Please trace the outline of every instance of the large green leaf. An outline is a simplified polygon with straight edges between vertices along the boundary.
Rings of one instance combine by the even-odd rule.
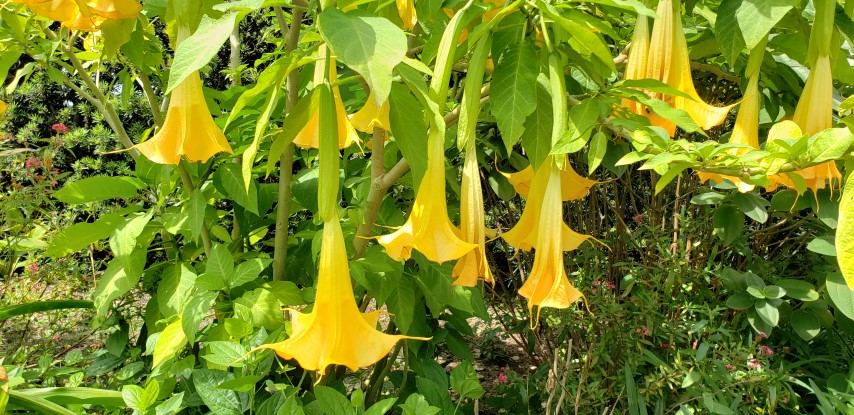
[[[50,244],[44,254],[53,258],[59,258],[80,251],[93,243],[108,237],[121,225],[125,222],[125,217],[118,214],[106,214],[99,217],[94,223],[78,223],[71,226],[60,231],[58,235],[51,240]]]
[[[535,90],[536,94],[536,109],[525,119],[523,132],[521,136],[522,145],[532,166],[537,169],[549,154],[551,150],[551,137],[553,128],[552,98],[547,77],[541,73],[538,78]]]
[[[169,93],[182,82],[192,73],[201,69],[214,57],[231,34],[238,21],[239,13],[231,12],[223,15],[217,19],[213,19],[206,15],[202,17],[201,21],[196,31],[189,37],[185,39],[178,45],[170,71],[168,88],[164,93]]]
[[[747,49],[753,49],[770,31],[793,7],[798,2],[795,0],[741,0],[741,4],[737,11],[735,16],[737,21]],[[721,19],[719,15],[718,21],[720,25]]]
[[[162,274],[161,281],[157,289],[157,304],[163,316],[168,317],[181,313],[185,304],[192,293],[192,289],[196,279],[196,275],[187,264],[181,263],[170,267]]]
[[[141,244],[137,242],[145,227],[151,219],[152,213],[138,216],[128,221],[114,233],[110,240],[110,246],[115,256],[110,262],[98,282],[92,297],[97,311],[96,316],[93,320],[93,325],[97,325],[106,314],[113,301],[131,290],[138,282],[142,274],[146,262],[147,244]]]
[[[318,18],[318,25],[322,36],[338,59],[361,75],[370,87],[377,105],[382,104],[388,97],[391,89],[393,69],[403,60],[407,50],[406,36],[403,31],[387,19],[356,11],[345,14],[336,8],[326,8]]]
[[[94,176],[66,184],[64,187],[54,192],[52,196],[64,203],[71,204],[80,204],[106,200],[114,198],[132,198],[137,196],[137,191],[143,188],[144,184],[138,179],[132,177],[118,176]]]
[[[51,300],[49,301],[40,301],[21,304],[17,304],[0,307],[0,321],[13,317],[34,313],[64,309],[90,309],[94,308],[94,302],[86,300]]]
[[[494,70],[490,91],[491,112],[496,118],[501,135],[508,153],[520,138],[525,130],[525,119],[537,109],[537,79],[540,72],[540,66],[535,49],[527,41],[509,45],[508,49],[502,54]]]
[[[427,168],[427,159],[423,156],[427,151],[427,126],[423,112],[417,100],[410,94],[405,86],[396,83],[391,86],[389,113],[389,119],[393,133],[394,139],[403,156],[407,161],[411,169],[414,183],[420,183]]]
[[[221,384],[234,379],[234,374],[225,371],[202,369],[197,369],[193,371],[192,379],[199,396],[212,412],[219,415],[242,415],[247,408],[248,402],[237,393],[230,390],[216,388]]]
[[[850,319],[854,321],[854,293],[852,290],[840,274],[835,272],[827,274],[826,283],[827,293],[832,301],[836,309]]]
[[[717,18],[715,24],[715,34],[721,45],[723,57],[732,65],[735,63],[736,59],[741,53],[745,47],[745,43],[741,28],[738,24],[737,15],[743,0],[723,0],[718,9]],[[766,0],[757,0],[761,2]]]
[[[157,338],[153,354],[152,367],[156,367],[165,361],[177,355],[182,350],[184,346],[188,344],[188,339],[182,329],[182,321],[180,317],[168,325],[167,325]]]

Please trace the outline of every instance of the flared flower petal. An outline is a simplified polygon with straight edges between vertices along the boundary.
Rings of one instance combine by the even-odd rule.
[[[389,102],[387,99],[381,106],[377,106],[372,92],[370,93],[364,106],[358,111],[350,116],[350,122],[356,130],[371,134],[375,126],[391,132],[389,117]]]
[[[105,20],[117,20],[135,18],[142,8],[139,2],[135,0],[12,0],[18,3],[26,5],[34,12],[51,20],[60,21],[62,25],[74,30],[91,31],[97,31]]]
[[[632,37],[637,38],[641,46],[637,48],[632,47],[629,59],[637,62],[635,66],[627,69],[625,79],[637,79],[632,76],[638,76],[640,67],[645,66],[645,76],[640,77],[659,80],[688,95],[690,98],[659,93],[649,93],[653,97],[663,100],[673,108],[685,110],[699,127],[706,130],[718,125],[723,122],[732,106],[717,107],[705,103],[699,96],[694,86],[691,75],[689,55],[680,16],[675,14],[672,0],[660,0],[657,10],[657,18],[654,23],[648,50],[643,50],[644,36],[647,29],[643,23],[644,19],[639,19],[636,31],[641,32]],[[664,128],[672,137],[676,127],[674,123],[653,113],[645,108],[640,112],[638,105],[628,106],[631,111],[648,117],[652,125]],[[639,58],[633,59],[632,54],[646,55],[645,64],[636,61],[645,59]]]
[[[600,182],[582,177],[571,167],[570,163],[566,160],[561,171],[561,192],[563,201],[577,200],[587,195],[590,188]],[[517,173],[506,173],[500,172],[514,188],[520,196],[527,197],[530,191],[533,175],[533,169],[530,165]]]
[[[430,260],[439,263],[460,258],[479,245],[464,241],[458,237],[460,230],[450,222],[447,210],[445,188],[444,153],[441,138],[431,133],[428,143],[428,167],[419,187],[410,215],[405,224],[394,233],[376,237],[377,241],[384,246],[388,255],[398,261],[410,258],[412,248],[416,249]]]
[[[494,285],[494,280],[485,255],[486,229],[482,188],[477,160],[474,150],[470,150],[466,154],[462,173],[460,213],[461,240],[478,245],[459,259],[452,272],[453,284],[471,287],[475,286],[479,279]]]
[[[542,242],[540,225],[543,209],[544,198],[551,195],[546,195],[547,191],[552,190],[561,200],[565,200],[567,188],[562,182],[567,170],[560,170],[555,166],[546,165],[555,163],[550,156],[540,169],[534,175],[523,212],[517,224],[510,230],[502,234],[502,238],[513,247],[527,251],[540,248],[537,244]],[[577,233],[562,221],[559,226],[555,223],[555,232],[560,232],[560,248],[564,251],[570,251],[575,249],[587,240],[598,241],[590,236]],[[561,177],[556,186],[550,187],[552,173],[556,174]],[[581,193],[577,190],[569,189],[575,194]],[[569,166],[567,161],[563,166]],[[556,193],[559,188],[561,193]],[[585,194],[588,189],[584,189]]]
[[[173,90],[166,118],[163,125],[154,137],[136,146],[147,158],[156,163],[177,165],[184,155],[188,160],[205,162],[219,152],[234,153],[222,131],[214,121],[209,111],[204,97],[201,80],[198,72],[194,72]]]
[[[533,319],[533,308],[538,307],[537,316],[543,307],[566,308],[583,296],[568,280],[564,266],[564,241],[565,235],[562,230],[565,226],[562,217],[562,202],[560,194],[561,183],[561,175],[554,163],[549,160],[537,172],[536,184],[532,190],[532,196],[538,185],[543,184],[542,194],[538,205],[538,217],[534,226],[538,228],[533,268],[524,284],[519,290],[519,294],[528,300],[528,307]]]
[[[376,326],[380,311],[363,314],[359,309],[354,298],[347,260],[347,255],[340,223],[337,217],[324,223],[320,259],[316,300],[309,314],[295,314],[292,323],[293,335],[288,339],[279,343],[263,345],[258,349],[273,349],[281,358],[297,360],[303,369],[325,373],[329,365],[342,365],[354,370],[372,365],[388,354],[396,342],[405,339],[428,340],[424,338],[387,334],[377,330]]]
[[[360,140],[348,117],[342,101],[339,88],[336,84],[333,88],[333,94],[338,121],[337,129],[339,137],[339,148],[343,149],[355,143],[360,143]],[[305,148],[319,148],[319,114],[315,113],[308,122],[296,136],[293,142],[296,145]],[[324,76],[323,72],[325,67],[326,45],[319,46],[318,53],[319,59],[315,62],[314,79],[314,85],[316,86],[323,82]],[[335,65],[335,60],[333,56],[329,66],[329,79],[334,81],[337,77],[337,71]]]

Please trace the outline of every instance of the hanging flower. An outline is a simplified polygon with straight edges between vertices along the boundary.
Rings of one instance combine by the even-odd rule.
[[[633,44],[630,52],[624,79],[634,79],[649,78],[659,80],[688,95],[690,98],[650,92],[650,96],[664,101],[674,108],[685,110],[702,129],[707,130],[723,122],[732,106],[717,107],[706,104],[699,96],[694,86],[691,75],[689,54],[679,14],[674,15],[674,8],[672,0],[661,0],[658,5],[657,18],[654,23],[650,41],[646,38],[648,30],[645,18],[639,18],[635,33],[632,38]],[[647,116],[652,125],[664,128],[672,137],[675,133],[675,124],[669,120],[658,116],[646,108],[635,104],[626,107],[637,114]]]
[[[405,339],[426,340],[430,339],[398,335],[390,335],[377,330],[376,325],[381,311],[361,313],[354,298],[345,245],[338,215],[324,223],[320,257],[316,300],[310,314],[294,313],[292,320],[293,333],[289,339],[279,343],[262,345],[257,349],[273,349],[282,359],[296,359],[305,370],[318,371],[322,376],[330,365],[342,365],[354,370],[374,364],[387,354],[397,341]]]
[[[748,82],[729,142],[735,144],[743,144],[755,149],[759,149],[759,114],[761,97],[758,85],[759,75],[766,42],[763,40],[750,54],[746,71]],[[710,180],[720,183],[727,180],[735,184],[740,192],[745,193],[752,191],[756,186],[742,181],[739,177],[697,171],[701,183]],[[731,155],[739,156],[751,150],[744,148],[738,148],[729,151]]]
[[[567,159],[563,162],[563,167],[561,171],[562,195],[562,201],[576,200],[586,196],[590,188],[599,182],[588,179],[581,176],[573,169]],[[518,194],[524,197],[528,196],[530,190],[533,177],[533,169],[530,165],[517,173],[506,173],[500,172],[514,188]]]
[[[200,77],[198,72],[193,72],[173,90],[166,118],[163,125],[154,137],[135,146],[141,152],[150,160],[157,163],[177,165],[180,161],[182,156],[186,156],[188,160],[205,162],[219,152],[234,153],[222,131],[213,120],[205,101]]]
[[[377,241],[384,246],[388,255],[398,261],[410,258],[412,249],[415,248],[430,260],[439,263],[460,258],[479,245],[463,241],[457,236],[461,232],[449,221],[446,202],[443,138],[432,132],[428,140],[428,166],[420,185],[408,221],[394,233],[376,237]]]
[[[389,118],[389,103],[388,99],[378,106],[375,101],[373,93],[370,93],[364,106],[358,111],[350,116],[350,122],[356,130],[371,134],[375,126],[387,131],[391,130]]]
[[[569,188],[562,183],[568,167],[568,161],[564,163],[565,169],[560,171],[555,164],[554,159],[550,155],[534,175],[523,212],[517,224],[510,230],[502,234],[502,238],[513,247],[527,251],[542,248],[536,244],[543,242],[539,234],[543,231],[540,225],[545,210],[544,199],[547,195],[547,187],[553,191],[563,200],[572,200],[566,198],[568,192],[577,195],[581,192],[576,189]],[[595,238],[575,232],[561,220],[559,227],[555,221],[555,229],[546,232],[558,232],[562,235],[558,240],[563,251],[570,251],[575,249],[584,242],[590,239],[598,242]],[[553,182],[557,185],[550,186],[553,174],[559,176],[559,180]],[[588,189],[583,189],[585,195]],[[556,193],[559,188],[560,193]]]
[[[567,308],[583,295],[569,281],[565,272],[564,253],[567,249],[567,227],[563,221],[561,187],[561,175],[552,157],[549,157],[537,172],[529,201],[525,208],[526,213],[535,208],[537,214],[534,223],[520,221],[514,229],[531,225],[535,228],[532,233],[537,241],[532,244],[536,247],[533,267],[526,281],[519,290],[519,294],[527,299],[529,312],[533,316],[533,308],[537,306],[537,318],[531,322],[535,325],[542,307]]]
[[[134,0],[13,0],[14,2],[26,5],[36,13],[51,20],[59,21],[65,26],[73,30],[90,31],[97,31],[105,20],[117,20],[135,18],[142,8],[138,1]]]
[[[342,149],[348,147],[354,143],[360,143],[360,140],[348,117],[341,98],[339,89],[336,84],[333,88],[333,93],[338,121],[337,129],[339,137],[339,148]],[[293,142],[296,145],[305,148],[319,148],[319,114],[316,112],[308,122],[296,136]],[[323,72],[326,65],[325,59],[327,46],[323,43],[318,50],[318,59],[315,64],[314,76],[313,80],[315,87],[323,82],[324,76]],[[329,63],[329,79],[334,81],[337,77],[337,71],[335,65],[335,60],[333,56]]]
[[[396,4],[398,11],[398,13],[403,22],[403,28],[406,30],[412,30],[417,22],[417,18],[414,0],[396,0]]]
[[[473,148],[466,152],[462,175],[462,193],[460,206],[461,226],[460,237],[467,242],[477,244],[477,246],[459,259],[452,272],[453,284],[471,287],[475,286],[479,279],[494,285],[494,279],[491,273],[485,254],[486,230],[482,188],[477,159]]]

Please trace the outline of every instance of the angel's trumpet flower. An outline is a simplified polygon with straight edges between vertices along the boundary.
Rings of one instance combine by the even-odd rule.
[[[377,106],[373,93],[370,93],[364,106],[358,111],[350,116],[350,122],[355,129],[367,133],[373,133],[374,126],[390,131],[389,110],[389,100],[384,101],[382,105]]]
[[[442,137],[432,130],[428,142],[428,166],[420,185],[409,217],[405,224],[393,233],[376,237],[377,241],[384,246],[388,255],[398,261],[410,258],[412,249],[415,248],[430,260],[439,263],[460,258],[478,245],[462,241],[457,235],[461,232],[449,221],[446,202],[445,187],[444,152]]]
[[[51,20],[60,21],[62,25],[74,30],[91,31],[97,31],[105,20],[117,20],[135,18],[142,8],[138,1],[134,0],[13,0],[14,2],[26,5],[36,13]]]
[[[626,64],[624,75],[624,79],[628,79],[632,80],[645,78],[649,51],[649,25],[647,16],[643,15],[639,15],[637,19],[635,29],[632,36],[630,44],[630,50]],[[635,100],[624,98],[620,105],[633,113],[643,115],[647,113],[645,107]]]
[[[577,200],[587,195],[590,188],[599,182],[588,179],[581,176],[572,168],[568,160],[565,160],[561,173],[561,192],[563,201]],[[527,198],[532,184],[532,180],[534,176],[533,169],[530,165],[517,173],[506,173],[500,172],[508,181],[519,195]]]
[[[672,0],[661,0],[658,5],[657,18],[654,23],[650,41],[644,41],[647,28],[644,23],[645,19],[639,19],[633,41],[638,40],[638,47],[631,47],[629,61],[635,61],[635,66],[627,68],[626,79],[637,79],[632,77],[639,76],[639,66],[645,66],[645,75],[641,77],[659,80],[688,95],[690,98],[660,93],[649,93],[653,97],[664,101],[672,107],[686,111],[697,125],[705,130],[709,129],[722,123],[732,106],[718,107],[707,104],[700,98],[694,86],[691,75],[690,62],[687,45],[679,15],[674,13],[674,6]],[[629,105],[629,109],[648,117],[652,125],[664,128],[672,137],[675,133],[675,123],[658,116],[644,107],[641,112]],[[648,49],[643,48],[644,43],[648,45]],[[646,61],[645,65],[636,61]]]
[[[802,95],[794,113],[793,120],[801,129],[803,133],[811,136],[823,130],[834,127],[832,118],[833,110],[832,99],[833,93],[831,59],[830,55],[818,55],[809,75]],[[804,178],[807,187],[815,191],[826,187],[826,182],[830,182],[831,187],[838,186],[842,180],[842,176],[833,160],[818,165],[799,170],[795,172]]]
[[[538,216],[532,226],[537,229],[534,233],[536,247],[533,268],[524,284],[519,290],[519,294],[527,299],[529,312],[533,316],[533,308],[537,306],[537,318],[542,307],[566,308],[583,296],[568,280],[564,266],[564,252],[566,248],[567,228],[562,219],[561,174],[550,156],[537,172],[531,195],[537,198],[536,208]],[[531,322],[536,325],[536,318]],[[533,200],[529,199],[529,205]],[[530,210],[528,205],[526,211]]]
[[[377,330],[376,326],[381,311],[361,313],[354,298],[345,245],[340,224],[337,215],[324,223],[320,256],[316,301],[308,314],[294,313],[292,320],[293,335],[288,339],[279,343],[263,345],[258,348],[272,349],[284,359],[296,359],[305,370],[318,371],[322,376],[330,365],[342,365],[354,370],[374,364],[387,354],[397,341],[405,339],[428,340],[423,338],[387,334]]]
[[[460,211],[461,237],[464,241],[477,244],[477,246],[459,259],[452,272],[453,284],[472,287],[476,285],[478,280],[483,280],[494,285],[494,279],[492,275],[485,255],[486,229],[482,189],[477,160],[475,153],[472,147],[466,154],[462,174],[462,191]]]
[[[8,106],[4,101],[0,100],[0,114],[2,114],[6,112],[8,108]]]
[[[503,239],[513,247],[527,251],[542,248],[538,244],[544,240],[539,234],[545,231],[540,226],[544,209],[544,198],[554,196],[564,201],[566,188],[562,183],[565,172],[558,169],[551,155],[534,174],[524,209],[519,221],[513,228],[502,235]],[[572,251],[589,239],[595,240],[592,236],[580,234],[572,230],[561,219],[560,224],[554,221],[555,231],[560,233],[559,245],[563,251]],[[558,180],[552,179],[553,174],[559,176]],[[582,195],[586,193],[588,189],[584,189]],[[581,193],[575,189],[574,194]]]
[[[746,72],[748,83],[743,97],[729,142],[735,144],[743,144],[755,149],[759,149],[759,114],[761,97],[758,85],[761,63],[767,41],[763,40],[754,49],[751,53],[748,62]],[[752,191],[756,186],[746,183],[737,177],[698,171],[697,173],[701,182],[712,180],[719,183],[725,179],[735,184],[740,192],[745,193]],[[743,148],[729,150],[735,157],[751,150]]]
[[[153,138],[137,145],[136,148],[150,160],[157,163],[177,165],[180,161],[182,156],[186,156],[189,161],[206,161],[219,152],[234,153],[222,131],[213,120],[204,98],[201,80],[198,72],[193,72],[173,90],[164,124]]]
[[[414,0],[396,0],[396,5],[399,15],[402,20],[403,24],[403,29],[408,30],[412,30],[417,22],[417,18]]]
[[[332,90],[336,109],[337,119],[337,129],[340,149],[348,147],[354,143],[359,143],[360,140],[347,115],[340,94],[337,84]],[[293,143],[298,146],[305,148],[319,148],[319,115],[315,113],[294,139]],[[324,70],[326,66],[326,45],[324,44],[318,48],[318,59],[315,64],[314,76],[313,80],[315,87],[324,81]],[[329,63],[329,79],[334,81],[337,77],[337,71],[335,65],[335,60],[333,56]]]

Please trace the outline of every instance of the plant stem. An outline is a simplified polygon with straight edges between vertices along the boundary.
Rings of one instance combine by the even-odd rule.
[[[384,159],[384,147],[387,134],[385,130],[379,127],[374,127],[372,141],[371,168],[371,185],[367,199],[367,205],[364,211],[363,222],[358,228],[353,242],[354,246],[354,259],[358,259],[363,257],[369,242],[365,237],[371,234],[384,196],[391,183],[387,185],[383,179],[386,173],[383,165]],[[408,162],[406,166],[408,169]]]
[[[195,190],[195,188],[192,179],[184,165],[183,159],[177,166],[179,173],[180,173],[185,190],[190,197]],[[208,258],[210,256],[212,245],[209,229],[205,223],[202,223],[201,232],[201,236],[204,246],[205,253]]]
[[[142,88],[151,109],[153,118],[158,126],[162,126],[165,120],[161,111],[161,104],[159,103],[151,85],[150,78],[143,72],[139,72],[137,75],[137,80]]]
[[[288,227],[290,215],[291,187],[293,168],[294,147],[291,142],[285,149],[280,158],[279,163],[280,168],[276,214],[275,237],[273,261],[273,280],[277,281],[286,280],[285,268],[288,248]],[[278,7],[273,7],[282,32],[285,36],[285,51],[290,54],[296,49],[301,28],[303,10],[293,10],[292,15],[291,27],[287,26],[282,9]],[[299,73],[296,69],[289,73],[286,83],[287,96],[286,110],[289,114],[296,104],[299,90]]]

